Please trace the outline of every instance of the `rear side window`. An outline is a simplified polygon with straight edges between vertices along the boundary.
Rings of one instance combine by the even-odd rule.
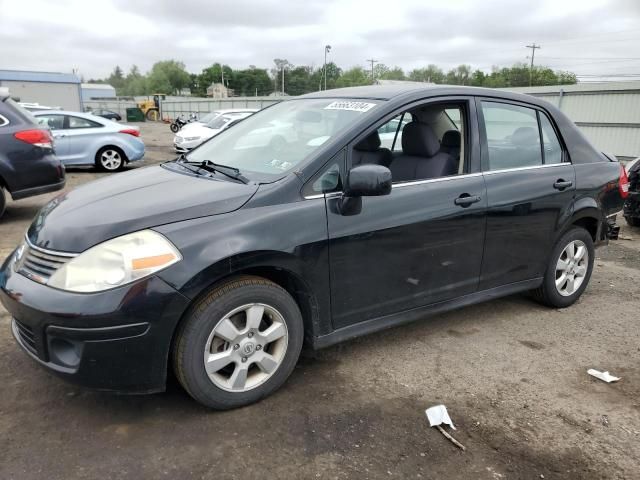
[[[53,114],[51,115],[41,115],[36,117],[38,124],[43,126],[48,127],[53,130],[59,130],[64,128],[64,115],[57,115]]]
[[[562,163],[563,159],[563,152],[561,144],[553,127],[548,117],[544,113],[539,113],[543,141],[544,159],[544,164],[555,164]]]
[[[69,129],[90,128],[95,128],[102,127],[101,124],[84,118],[72,116],[68,116],[69,122]]]
[[[482,101],[482,108],[488,153],[488,170],[495,170],[542,165],[543,161],[538,123],[536,110],[515,105]]]

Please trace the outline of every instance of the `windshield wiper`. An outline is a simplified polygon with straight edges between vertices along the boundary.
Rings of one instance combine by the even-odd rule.
[[[177,158],[176,162],[191,171],[195,173],[201,174],[201,170],[211,173],[219,173],[228,177],[229,178],[239,181],[245,184],[249,184],[249,179],[242,175],[239,169],[235,167],[219,164],[217,164],[209,160],[204,160],[200,162],[189,161],[184,153]]]

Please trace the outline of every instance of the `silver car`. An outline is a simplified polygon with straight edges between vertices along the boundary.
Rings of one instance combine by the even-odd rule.
[[[108,171],[115,171],[121,169],[126,163],[141,160],[145,152],[145,145],[139,137],[140,132],[138,127],[125,125],[100,117],[85,113],[54,110],[32,112],[39,123],[49,127],[52,131],[54,139],[54,146],[56,154],[65,166],[94,165],[101,169]]]

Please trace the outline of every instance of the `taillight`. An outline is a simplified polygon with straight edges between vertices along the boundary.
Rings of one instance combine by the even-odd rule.
[[[14,133],[15,138],[22,141],[33,145],[38,147],[51,149],[53,148],[52,144],[53,140],[49,131],[40,129],[35,129],[31,130],[27,130],[21,131]]]
[[[122,129],[124,130],[120,130],[119,133],[129,134],[135,136],[135,137],[139,137],[140,133],[138,130],[134,129]]]
[[[620,194],[623,199],[627,198],[629,193],[630,184],[625,168],[621,164],[620,169],[619,186],[619,190]]]

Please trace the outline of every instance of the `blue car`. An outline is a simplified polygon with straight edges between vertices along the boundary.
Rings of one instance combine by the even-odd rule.
[[[39,123],[50,128],[53,134],[55,151],[57,156],[65,166],[93,165],[105,171],[116,171],[124,167],[127,163],[140,160],[144,157],[145,149],[144,143],[139,137],[140,133],[139,128],[118,123],[101,117],[86,113],[52,110],[32,112]]]

